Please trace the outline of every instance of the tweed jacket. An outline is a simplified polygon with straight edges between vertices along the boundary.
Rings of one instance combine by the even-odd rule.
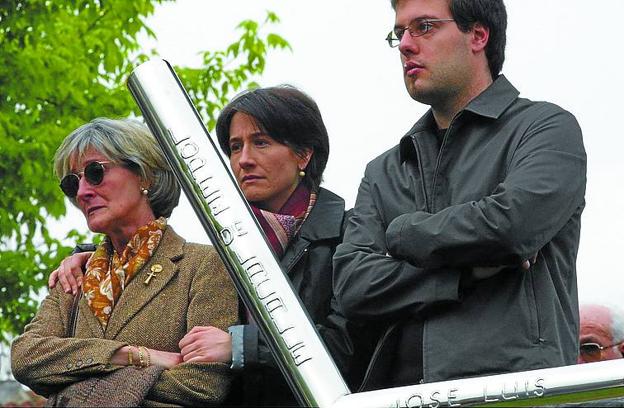
[[[237,321],[237,300],[234,288],[215,250],[211,247],[186,242],[168,226],[160,244],[147,264],[134,276],[121,295],[105,330],[91,311],[84,296],[79,303],[79,311],[74,338],[66,338],[72,297],[62,292],[58,284],[44,300],[35,317],[25,328],[25,332],[12,343],[12,367],[15,378],[38,393],[45,396],[58,391],[69,384],[94,376],[111,372],[121,367],[110,364],[111,356],[124,345],[144,346],[149,348],[171,352],[180,352],[178,343],[193,326],[213,326],[225,330]],[[231,377],[228,365],[221,363],[184,363],[164,371],[145,401],[146,405],[203,405],[220,403],[228,391]],[[148,273],[162,269],[145,285]]]

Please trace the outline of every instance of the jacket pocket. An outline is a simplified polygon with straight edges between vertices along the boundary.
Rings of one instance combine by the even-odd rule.
[[[375,376],[379,368],[378,363],[382,365],[383,359],[379,361],[391,335],[399,325],[398,321],[387,328],[377,344],[374,350],[360,386],[358,387],[357,392],[368,391],[379,388],[377,387]],[[372,389],[367,386],[372,383]]]
[[[530,319],[531,339],[536,345],[543,341],[542,337],[542,333],[539,316],[540,316],[539,312],[535,285],[536,283],[533,274],[533,267],[530,270],[525,272],[526,276],[525,283],[525,289],[528,307],[529,309],[528,314]]]

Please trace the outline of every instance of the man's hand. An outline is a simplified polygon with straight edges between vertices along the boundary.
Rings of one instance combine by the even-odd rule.
[[[191,329],[182,339],[179,343],[182,358],[184,362],[218,362],[229,363],[232,359],[232,347],[231,336],[226,332],[215,327],[209,326],[196,326]]]
[[[472,278],[479,280],[486,279],[495,275],[508,266],[498,266],[494,267],[472,267]],[[521,264],[522,269],[529,270],[531,266],[535,264],[537,260],[537,254],[530,259],[523,261]]]
[[[82,252],[71,255],[63,260],[57,269],[54,270],[50,275],[48,283],[49,288],[54,288],[59,281],[65,293],[70,293],[75,295],[82,283],[83,273],[83,269],[93,252]]]
[[[528,270],[529,270],[531,266],[535,264],[537,260],[537,256],[538,254],[535,255],[535,256],[528,260],[523,261],[522,265],[521,265],[523,269]]]

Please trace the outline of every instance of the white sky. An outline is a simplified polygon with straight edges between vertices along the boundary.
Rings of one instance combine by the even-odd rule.
[[[156,33],[157,41],[144,41],[146,48],[156,48],[160,55],[175,65],[200,65],[199,51],[221,49],[237,37],[234,26],[243,19],[263,20],[266,10],[275,11],[283,21],[270,30],[283,34],[294,50],[270,52],[265,73],[258,83],[265,86],[287,83],[297,86],[312,96],[319,105],[330,134],[331,151],[324,186],[344,197],[349,207],[354,204],[358,186],[367,162],[394,145],[427,108],[408,97],[403,84],[398,51],[388,47],[384,39],[394,22],[394,14],[387,0],[292,0],[288,1],[268,0],[179,0],[174,3],[161,5],[147,23]],[[623,0],[506,0],[509,18],[507,56],[503,72],[525,97],[535,100],[545,100],[556,103],[575,114],[583,130],[588,159],[587,205],[583,218],[581,246],[577,263],[580,301],[607,299],[624,306],[624,274],[617,254],[624,249],[624,219],[619,213],[624,207],[624,193],[621,188],[624,177],[624,142],[618,118],[621,113],[624,89],[623,36],[618,19],[624,12]],[[185,200],[173,213],[171,223],[187,240],[209,242]],[[79,213],[72,211],[59,230],[71,226],[86,231],[86,225]]]

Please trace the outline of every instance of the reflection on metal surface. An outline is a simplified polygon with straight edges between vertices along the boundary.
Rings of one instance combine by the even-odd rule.
[[[129,78],[128,85],[150,128],[157,138],[189,201],[227,268],[240,294],[268,341],[282,371],[302,404],[308,406],[345,408],[388,407],[452,407],[470,405],[490,405],[533,406],[611,397],[624,395],[624,360],[588,364],[434,383],[351,394],[294,292],[287,277],[283,273],[241,193],[173,70],[164,60],[153,60],[139,66]]]
[[[533,406],[560,404],[566,402],[576,402],[624,395],[624,360],[613,361],[522,372],[441,382],[352,394],[339,399],[333,408],[364,407],[410,408],[415,407],[456,407],[472,405]]]
[[[329,407],[340,397],[350,392],[305,312],[265,239],[235,181],[232,177],[187,95],[169,64],[161,60],[153,60],[140,65],[129,78],[128,85],[150,128],[155,135],[197,215],[226,266],[240,294],[271,346],[280,367],[302,404]]]

